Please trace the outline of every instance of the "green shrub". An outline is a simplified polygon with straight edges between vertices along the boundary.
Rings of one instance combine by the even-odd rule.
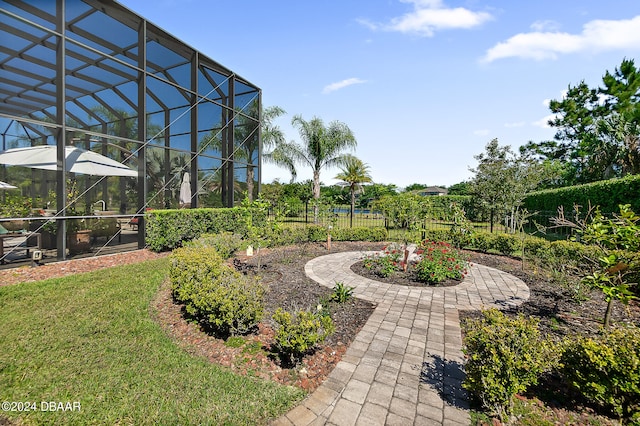
[[[309,242],[321,242],[327,240],[327,229],[320,225],[308,225],[307,227],[308,237]]]
[[[493,248],[494,236],[493,234],[485,232],[475,232],[472,237],[473,241],[473,246],[478,250],[484,253],[488,253],[489,250]]]
[[[331,334],[335,331],[335,327],[330,316],[299,309],[296,313],[291,313],[278,308],[273,315],[273,319],[277,325],[275,333],[275,342],[277,350],[289,361],[294,363],[298,360],[307,352],[323,341]]]
[[[258,278],[245,276],[228,267],[222,274],[211,281],[202,283],[191,302],[195,308],[198,316],[204,324],[210,327],[221,336],[244,334],[248,332],[257,325],[264,315],[264,299],[265,289]]]
[[[511,412],[514,396],[526,390],[529,385],[536,384],[540,373],[554,366],[555,360],[553,346],[550,342],[541,338],[537,320],[520,315],[512,320],[496,309],[483,311],[483,318],[465,321],[463,326],[465,333],[463,351],[468,358],[465,368],[466,376],[463,386],[479,399],[485,408],[505,421]]]
[[[227,268],[223,263],[223,259],[214,247],[183,247],[173,251],[171,255],[171,261],[169,273],[169,277],[173,296],[176,301],[187,304],[186,308],[189,315],[195,315],[193,308],[188,302],[190,301],[199,287],[204,282],[211,281],[221,274],[223,270]]]
[[[309,241],[309,233],[305,227],[298,227],[282,225],[277,229],[272,228],[269,232],[268,239],[271,247],[281,246],[304,243]]]
[[[544,190],[530,193],[524,200],[523,207],[531,211],[551,212],[555,214],[559,205],[564,207],[564,212],[570,212],[574,205],[579,205],[586,208],[589,203],[593,206],[600,206],[601,211],[607,213],[616,212],[620,204],[631,203],[631,208],[640,212],[640,199],[637,195],[640,191],[640,175],[631,175],[620,179],[613,179],[568,187]],[[542,223],[545,218],[535,219]]]
[[[524,241],[524,249],[525,255],[529,258],[534,258],[534,257],[539,259],[548,257],[550,249],[550,242],[542,238],[533,236],[527,236]]]
[[[337,241],[365,241],[376,242],[385,241],[388,237],[388,231],[383,227],[355,227],[353,228],[339,228],[331,230],[332,240]]]
[[[439,241],[450,242],[449,238],[450,238],[449,230],[441,229],[436,230],[426,230],[424,233],[424,237],[417,241],[419,243],[423,240],[435,241]]]
[[[230,257],[239,249],[243,246],[242,236],[234,233],[225,231],[217,234],[204,234],[198,238],[186,243],[184,246],[201,248],[210,247],[214,248],[222,258],[226,259]]]
[[[198,237],[206,233],[216,234],[224,231],[233,232],[244,236],[248,233],[247,225],[250,214],[252,226],[260,227],[266,225],[266,212],[255,209],[240,207],[233,208],[206,208],[171,210],[152,210],[145,213],[146,227],[146,241],[150,249],[155,251],[170,250],[182,246],[184,242]]]
[[[177,248],[171,255],[172,260],[169,273],[172,292],[175,300],[185,305],[186,312],[221,335],[240,334],[247,332],[259,322],[264,312],[264,305],[263,301],[265,290],[261,283],[256,280],[248,278],[244,276],[225,263],[217,251],[211,247],[192,247]]]
[[[640,412],[640,328],[634,326],[609,328],[596,338],[588,338],[582,337],[570,343],[564,352],[562,359],[564,373],[569,380],[588,400],[610,409],[618,415],[628,418]]]
[[[500,253],[506,256],[510,256],[516,253],[520,245],[520,241],[516,235],[510,234],[496,234],[494,238],[493,244],[493,248]]]

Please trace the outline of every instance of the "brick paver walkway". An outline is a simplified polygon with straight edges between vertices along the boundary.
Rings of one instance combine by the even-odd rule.
[[[326,381],[300,404],[284,416],[275,421],[274,425],[464,425],[470,424],[467,397],[461,385],[464,376],[461,332],[458,311],[496,307],[501,309],[522,303],[529,298],[529,289],[521,280],[507,273],[480,265],[473,265],[462,283],[454,287],[427,288],[392,285],[368,279],[353,273],[349,267],[369,253],[348,252],[327,255],[316,258],[307,263],[305,270],[308,277],[332,289],[337,281],[353,287],[355,296],[377,303],[377,307]]]

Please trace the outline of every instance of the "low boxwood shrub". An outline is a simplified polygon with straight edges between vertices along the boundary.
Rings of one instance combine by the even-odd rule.
[[[243,334],[251,329],[261,320],[264,310],[264,298],[265,288],[258,280],[246,277],[225,263],[214,247],[198,247],[192,246],[176,249],[172,254],[169,274],[172,292],[175,300],[185,305],[186,312],[221,336]]]
[[[171,261],[169,271],[169,277],[173,296],[176,301],[186,304],[187,312],[191,315],[195,315],[194,307],[188,302],[193,298],[195,293],[203,282],[211,281],[221,274],[226,267],[223,263],[223,259],[214,247],[183,247],[173,251],[171,255]]]
[[[332,239],[336,241],[365,241],[376,242],[385,241],[388,237],[388,231],[383,227],[355,227],[353,228],[339,228],[331,230]]]
[[[501,233],[495,235],[493,243],[493,248],[500,253],[506,256],[512,256],[517,252],[520,247],[521,242],[517,235],[511,234],[507,234]]]
[[[549,255],[550,247],[550,242],[542,238],[533,236],[527,236],[524,241],[524,248],[525,256],[529,258],[533,258],[534,257],[540,259],[545,258]]]
[[[485,232],[475,232],[472,237],[472,243],[473,247],[480,251],[487,254],[489,250],[493,248],[494,241],[495,239],[493,234]]]
[[[277,228],[272,228],[269,233],[268,238],[270,245],[274,247],[304,243],[309,241],[309,233],[305,227],[297,227],[291,226],[281,225]]]
[[[244,236],[248,233],[247,225],[250,221],[254,227],[262,227],[266,225],[266,212],[259,209],[240,207],[232,208],[206,208],[171,210],[150,210],[145,214],[146,228],[146,242],[151,250],[157,251],[170,250],[182,246],[184,242],[198,237],[206,233],[233,232]],[[247,220],[250,215],[251,221]]]
[[[424,236],[419,242],[423,240],[435,241],[439,241],[450,242],[450,235],[448,230],[444,229],[440,229],[436,230],[425,230],[423,233]]]
[[[324,226],[318,225],[307,225],[308,238],[309,242],[319,242],[327,240],[327,230]]]
[[[323,341],[335,331],[335,327],[330,316],[305,310],[299,310],[293,314],[278,307],[272,317],[276,324],[275,337],[275,345],[284,360],[294,364],[307,352]]]
[[[581,337],[574,341],[569,343],[562,357],[563,370],[570,383],[586,398],[592,402],[609,409],[619,416],[626,418],[635,417],[634,421],[640,422],[640,328],[633,326],[608,328],[600,336],[593,338]]]
[[[230,232],[223,231],[223,232],[216,234],[204,234],[198,238],[185,243],[185,247],[191,247],[202,248],[209,247],[214,248],[223,259],[226,259],[230,257],[238,250],[243,247],[244,243],[241,235]]]
[[[499,416],[502,421],[506,421],[512,410],[514,396],[524,391],[531,385],[536,384],[539,376],[544,371],[552,368],[557,360],[556,351],[553,344],[541,337],[536,319],[520,315],[516,318],[509,318],[496,309],[484,311],[481,319],[466,320],[463,325],[465,333],[463,344],[463,351],[468,358],[465,366],[466,378],[462,386],[471,392],[491,413]]]
[[[213,280],[201,284],[190,302],[194,307],[198,316],[204,324],[221,336],[245,334],[257,326],[264,314],[264,300],[265,288],[257,277],[246,276],[227,266],[225,271]]]

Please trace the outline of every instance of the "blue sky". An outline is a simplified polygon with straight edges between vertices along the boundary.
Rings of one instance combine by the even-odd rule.
[[[549,117],[548,100],[561,98],[567,87],[583,80],[591,87],[598,87],[606,70],[613,72],[626,56],[640,65],[640,2],[635,0],[546,0],[524,1],[502,0],[332,0],[316,1],[294,0],[120,0],[122,4],[263,89],[263,106],[280,105],[288,113],[277,121],[289,140],[300,141],[297,131],[289,125],[294,114],[309,120],[316,115],[327,123],[339,119],[353,130],[359,145],[354,154],[369,165],[374,182],[404,186],[417,182],[432,185],[450,185],[470,178],[475,156],[493,139],[515,148],[526,143],[551,139],[555,131],[545,125]],[[265,163],[262,182],[271,182],[275,177],[286,183],[291,177],[283,170]],[[333,184],[337,169],[326,169],[320,174],[324,184]],[[300,165],[298,180],[310,179],[311,173]]]

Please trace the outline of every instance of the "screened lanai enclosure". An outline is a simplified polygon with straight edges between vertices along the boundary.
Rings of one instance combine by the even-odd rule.
[[[0,180],[17,189],[0,189],[1,256],[19,245],[6,243],[16,232],[31,236],[31,242],[26,236],[21,248],[54,246],[56,258],[65,258],[74,250],[75,234],[82,231],[91,235],[90,250],[125,240],[134,241],[137,247],[144,247],[144,212],[148,209],[211,207],[229,207],[258,193],[260,178],[260,130],[261,92],[259,88],[114,1],[100,0],[0,0],[0,136]],[[190,186],[190,202],[180,202],[180,188],[186,173]],[[231,36],[222,34],[211,45],[234,44]],[[88,162],[100,163],[94,168],[86,168]]]

